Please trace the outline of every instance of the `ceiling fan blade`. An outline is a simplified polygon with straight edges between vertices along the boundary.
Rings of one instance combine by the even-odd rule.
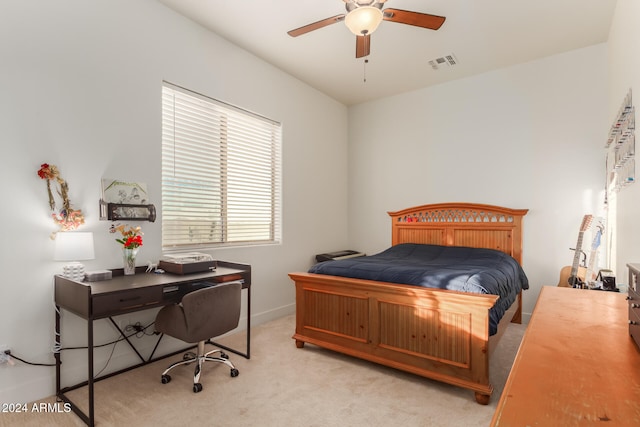
[[[359,58],[367,56],[370,54],[370,34],[362,36],[356,36],[356,58]]]
[[[422,13],[388,8],[383,10],[383,20],[394,22],[411,25],[434,30],[438,30],[445,21],[446,17]]]
[[[301,27],[287,32],[291,37],[296,37],[307,33],[324,27],[344,20],[345,16],[344,14],[338,15],[315,22]]]

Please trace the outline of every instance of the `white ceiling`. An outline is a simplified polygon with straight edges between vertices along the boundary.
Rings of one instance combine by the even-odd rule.
[[[287,31],[346,12],[343,0],[157,0],[246,50],[345,104],[351,105],[456,79],[600,43],[606,42],[616,2],[612,0],[388,0],[385,7],[439,15],[447,17],[442,27],[436,31],[384,21],[371,36],[371,53],[367,58],[355,59],[355,36],[340,22],[295,38],[288,36]],[[434,71],[429,64],[430,60],[450,54],[454,54],[459,64]]]

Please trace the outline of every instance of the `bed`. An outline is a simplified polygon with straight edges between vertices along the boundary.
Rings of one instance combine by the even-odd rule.
[[[435,288],[385,281],[390,278],[381,276],[384,280],[305,272],[289,274],[296,286],[296,328],[294,337],[297,347],[301,348],[307,343],[472,390],[478,403],[488,405],[493,389],[489,381],[489,359],[509,322],[521,323],[522,307],[522,290],[516,290],[512,303],[504,305],[506,298],[494,294]],[[459,203],[444,203],[419,206],[388,213],[391,218],[391,250],[410,247],[414,244],[458,248],[485,248],[507,255],[521,265],[522,261],[522,218],[529,211],[481,204]],[[501,305],[500,312],[492,325],[492,317]]]

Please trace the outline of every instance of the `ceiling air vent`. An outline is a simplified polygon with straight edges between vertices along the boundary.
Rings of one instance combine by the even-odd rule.
[[[454,54],[451,54],[428,61],[433,70],[438,70],[443,68],[447,68],[452,66],[457,65],[458,61]]]

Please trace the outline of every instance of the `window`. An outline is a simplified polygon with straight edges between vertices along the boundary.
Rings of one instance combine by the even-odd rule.
[[[280,226],[280,169],[281,124],[258,115],[164,82],[162,102],[162,245],[164,250],[215,246],[230,244],[259,244],[279,242],[281,233]]]

